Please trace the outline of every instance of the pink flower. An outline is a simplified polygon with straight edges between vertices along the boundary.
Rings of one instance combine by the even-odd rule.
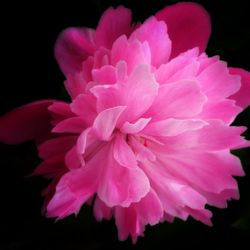
[[[250,145],[241,135],[245,131],[244,127],[229,126],[235,118],[250,102],[250,73],[241,69],[231,68],[217,56],[209,58],[204,52],[210,33],[210,19],[206,11],[198,4],[186,2],[167,7],[148,19],[143,24],[131,25],[131,12],[124,7],[110,8],[102,16],[96,30],[85,28],[69,28],[60,35],[55,46],[55,55],[66,78],[65,86],[72,99],[71,103],[49,100],[32,103],[15,110],[2,117],[0,121],[0,140],[7,143],[21,143],[27,140],[35,139],[38,145],[39,155],[43,161],[34,171],[34,175],[43,175],[53,181],[43,193],[46,198],[44,208],[48,217],[62,218],[73,213],[77,214],[84,203],[92,203],[96,220],[115,218],[120,240],[124,240],[130,235],[134,243],[142,235],[147,224],[154,225],[164,220],[171,221],[176,217],[186,220],[190,216],[210,226],[212,213],[204,207],[207,204],[222,208],[227,206],[227,200],[239,198],[237,183],[233,176],[244,176],[239,159],[231,154],[229,150],[245,147]]]

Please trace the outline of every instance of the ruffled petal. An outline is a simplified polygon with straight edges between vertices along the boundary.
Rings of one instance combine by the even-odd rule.
[[[171,58],[175,57],[179,54],[187,50],[198,46],[201,54],[206,48],[211,31],[210,17],[206,10],[200,5],[196,3],[186,2],[182,2],[165,8],[157,13],[155,17],[159,20],[162,20],[166,22],[168,28],[168,32],[170,39],[172,42],[172,49]]]

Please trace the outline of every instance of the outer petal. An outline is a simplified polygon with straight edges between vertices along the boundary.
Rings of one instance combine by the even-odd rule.
[[[112,45],[115,40],[120,36],[126,34],[124,35],[129,35],[131,30],[130,26],[131,20],[131,14],[130,10],[121,6],[120,5],[117,9],[113,9],[112,7],[105,11],[100,20],[98,26],[96,30],[96,42],[98,46],[102,46],[107,48],[111,48]]]
[[[81,71],[82,67],[82,63],[88,56],[93,54],[95,45],[94,44],[94,38],[95,34],[92,29],[84,28],[68,28],[60,34],[55,46],[55,56],[58,63],[61,69],[66,76]]]
[[[209,14],[206,11],[202,6],[196,3],[186,2],[182,2],[165,8],[157,13],[155,17],[159,20],[162,20],[166,22],[168,28],[168,32],[170,39],[172,42],[172,51],[171,58],[175,57],[182,52],[195,47],[199,47],[201,53],[206,49],[206,48],[211,31],[211,27]]]
[[[38,139],[38,140],[49,134],[51,127],[50,122],[51,118],[48,111],[48,107],[55,101],[51,100],[45,100],[43,101],[39,101],[28,104],[18,108],[6,114],[0,118],[0,141],[11,144],[15,144],[22,143],[28,140]]]
[[[234,75],[238,75],[241,76],[241,87],[239,91],[233,95],[228,98],[235,100],[236,100],[236,104],[244,108],[245,108],[250,105],[250,72],[246,71],[242,69],[234,68],[229,68],[229,72]]]

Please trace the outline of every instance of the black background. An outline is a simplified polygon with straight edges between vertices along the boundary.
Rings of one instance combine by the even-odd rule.
[[[250,225],[250,169],[249,150],[244,150],[235,153],[240,156],[247,176],[238,180],[242,199],[238,201],[231,201],[227,209],[221,210],[212,208],[214,227],[210,228],[189,218],[187,222],[177,220],[172,224],[167,223],[147,228],[144,238],[140,238],[136,246],[132,246],[130,240],[123,242],[118,241],[114,221],[98,223],[93,219],[90,208],[84,208],[76,220],[73,216],[56,223],[51,219],[47,219],[41,216],[42,199],[40,193],[47,183],[41,178],[28,178],[24,177],[40,162],[36,155],[36,150],[32,141],[21,145],[12,146],[0,144],[1,162],[1,182],[0,249],[117,249],[164,249],[197,248],[202,249],[208,247],[212,248],[241,247],[245,242],[249,247]],[[102,13],[107,7],[112,6],[124,5],[132,9],[134,21],[142,21],[162,8],[178,1],[163,0],[145,1],[100,0],[86,1],[82,0],[80,4],[69,1],[56,5],[42,2],[24,3],[16,3],[11,1],[0,8],[7,15],[2,17],[1,44],[1,51],[2,67],[0,97],[0,115],[16,107],[34,100],[50,98],[62,98],[64,77],[57,66],[53,56],[53,46],[60,31],[71,26],[86,26],[95,28]],[[207,52],[211,55],[219,54],[231,66],[241,67],[250,70],[249,58],[250,54],[250,26],[249,9],[245,0],[232,1],[222,0],[198,1],[207,9],[211,16],[213,29]],[[250,127],[249,109],[239,116],[235,123]]]

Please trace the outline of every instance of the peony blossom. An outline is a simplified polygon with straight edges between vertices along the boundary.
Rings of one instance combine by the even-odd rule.
[[[250,104],[250,73],[242,69],[228,67],[218,56],[210,57],[204,52],[210,35],[211,26],[208,13],[198,4],[185,2],[166,7],[141,24],[131,24],[131,11],[125,7],[111,8],[104,12],[96,29],[84,28],[68,28],[60,34],[55,46],[55,57],[66,78],[65,86],[71,98],[71,103],[54,100],[43,100],[26,105],[8,113],[0,119],[0,141],[7,143],[21,143],[27,140],[36,140],[41,163],[34,171],[33,175],[42,175],[51,180],[51,184],[42,192],[45,197],[44,210],[47,216],[61,219],[72,214],[77,214],[85,203],[93,205],[93,213],[98,221],[114,218],[118,229],[119,240],[125,240],[129,235],[135,243],[138,236],[142,236],[147,224],[154,225],[163,221],[172,221],[176,217],[185,220],[189,216],[211,226],[212,213],[206,208],[206,204],[222,208],[227,207],[227,200],[239,198],[237,183],[233,176],[244,176],[240,160],[229,152],[231,150],[249,146],[250,142],[244,139],[241,135],[247,128],[230,126],[239,113]]]

